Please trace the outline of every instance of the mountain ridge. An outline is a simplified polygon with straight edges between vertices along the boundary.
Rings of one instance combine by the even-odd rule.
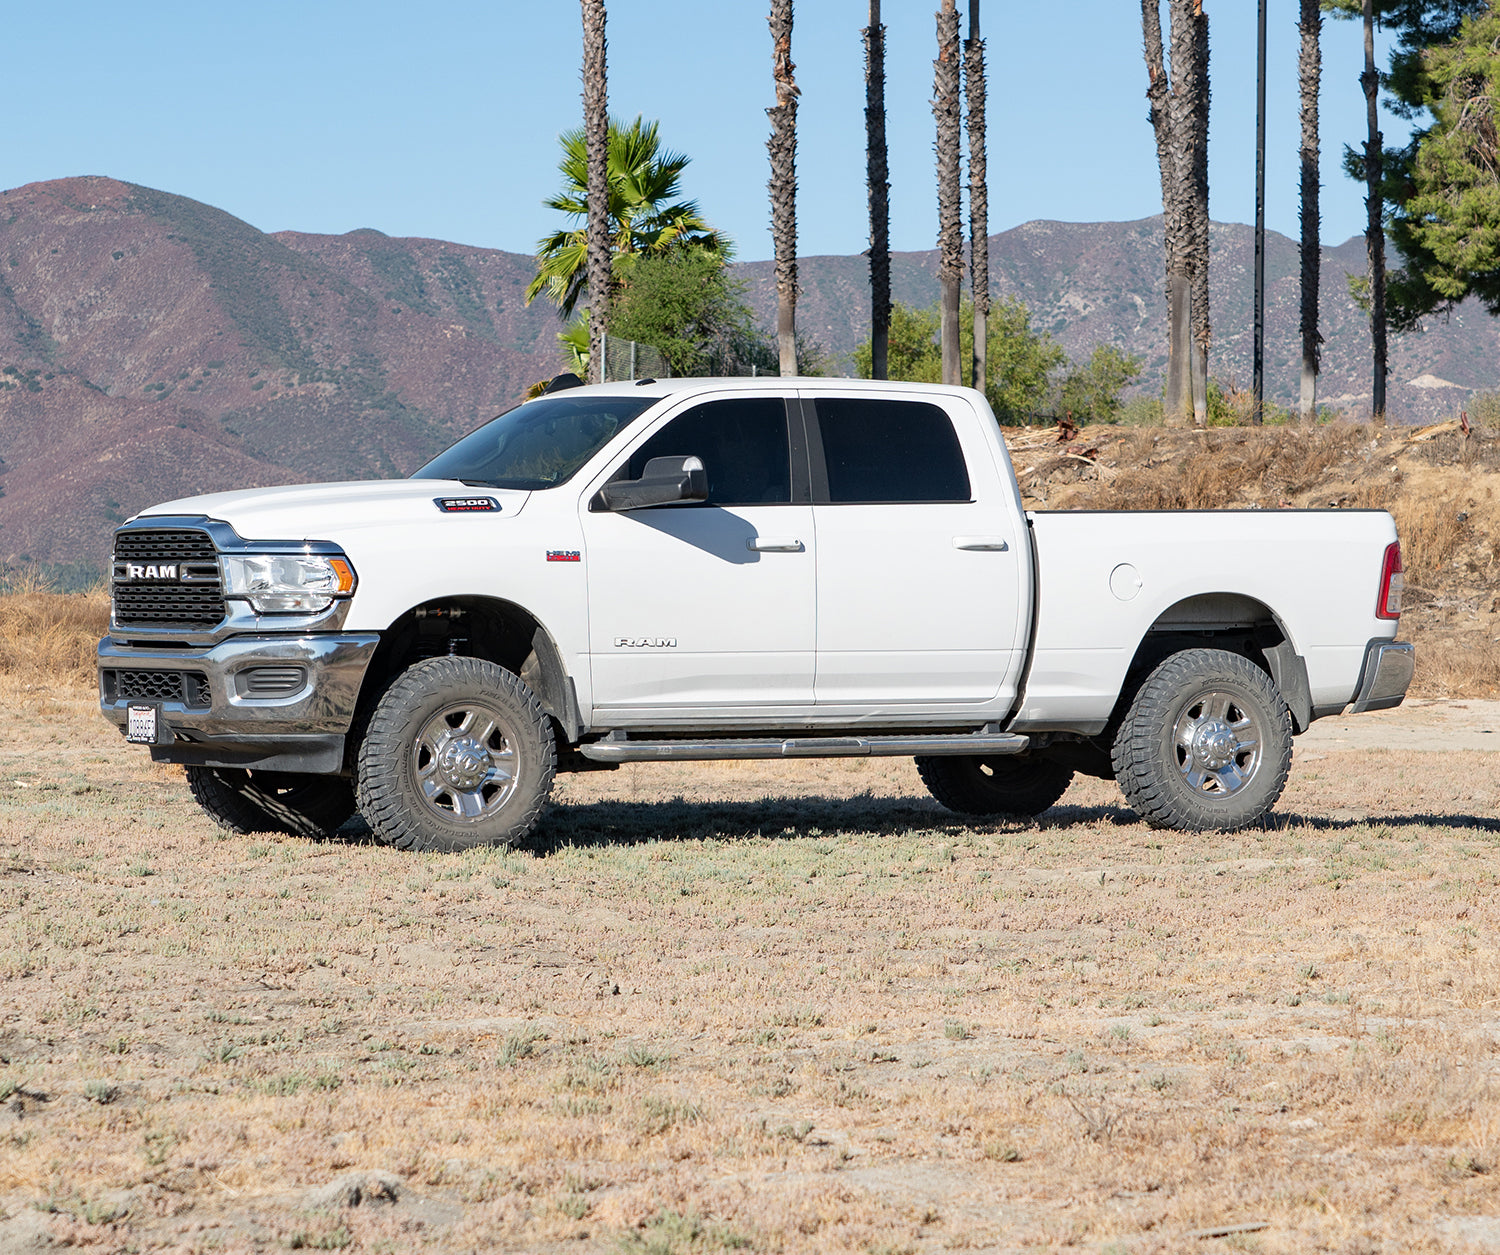
[[[100,176],[80,176],[0,191],[0,565],[103,570],[114,523],[161,500],[239,486],[405,475],[561,367],[555,311],[523,302],[531,256],[362,228],[342,235],[260,230],[226,212],[182,196]],[[1163,361],[1159,217],[1128,223],[1029,223],[989,238],[996,296],[1019,295],[1073,358],[1106,341],[1144,358],[1146,388],[1156,387]],[[1470,390],[1500,384],[1500,341],[1493,319],[1465,305],[1445,326],[1392,343],[1391,412],[1419,419],[1450,409]],[[868,329],[867,261],[858,256],[802,258],[799,324],[843,361]],[[1362,241],[1324,251],[1325,395],[1356,412],[1369,383],[1363,317],[1348,297],[1343,275],[1363,268]],[[1248,384],[1250,227],[1213,224],[1214,373]],[[1296,386],[1296,256],[1293,241],[1268,235],[1268,395],[1288,399]],[[936,250],[893,256],[893,293],[908,304],[930,305],[937,297]],[[771,261],[735,264],[753,308],[767,321],[775,303]]]

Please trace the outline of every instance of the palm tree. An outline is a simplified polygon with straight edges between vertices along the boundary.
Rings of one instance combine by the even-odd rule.
[[[600,383],[607,377],[602,341],[607,323],[611,265],[608,222],[608,148],[606,11],[604,0],[580,0],[582,5],[585,163],[586,273],[590,296],[590,355],[592,380]],[[533,295],[528,288],[527,302]]]
[[[1377,100],[1379,77],[1374,58],[1374,10],[1372,0],[1363,0],[1361,9],[1364,29],[1365,67],[1360,80],[1366,98],[1367,134],[1364,157],[1367,218],[1366,240],[1370,282],[1371,324],[1373,352],[1372,420],[1383,424],[1385,417],[1387,364],[1385,242],[1383,226],[1382,157],[1383,138],[1379,128]]]
[[[1187,202],[1178,168],[1177,110],[1164,60],[1159,0],[1142,0],[1143,43],[1148,79],[1149,118],[1154,130],[1162,191],[1164,260],[1168,331],[1168,365],[1165,383],[1164,412],[1167,423],[1182,422],[1191,404],[1190,370],[1191,288],[1188,253]]]
[[[1210,245],[1208,160],[1209,90],[1209,21],[1201,0],[1186,0],[1180,12],[1188,23],[1190,64],[1184,79],[1187,99],[1183,105],[1190,120],[1187,142],[1190,147],[1191,191],[1192,351],[1191,370],[1195,426],[1202,428],[1207,426],[1207,363],[1211,334],[1209,299]]]
[[[869,26],[863,31],[866,59],[866,85],[867,177],[870,223],[870,264],[872,319],[872,356],[871,379],[886,379],[888,375],[888,349],[891,314],[889,226],[889,192],[886,138],[884,48],[885,29],[880,20],[880,0],[869,0]]]
[[[987,319],[990,306],[988,261],[987,204],[986,96],[984,43],[980,35],[980,0],[970,0],[969,36],[965,46],[965,88],[967,100],[969,144],[970,224],[970,258],[973,299],[973,355],[972,384],[984,392],[987,380]]]
[[[943,0],[937,15],[938,57],[934,64],[935,79],[933,109],[935,119],[939,223],[940,334],[943,384],[961,383],[959,312],[963,264],[960,174],[960,68],[958,22],[955,0]]]
[[[797,296],[796,169],[796,114],[799,91],[795,83],[791,49],[793,18],[793,0],[771,0],[769,23],[773,46],[773,71],[777,104],[766,111],[772,123],[772,134],[767,144],[772,174],[768,184],[771,204],[777,298],[777,337],[780,375],[797,375],[795,313]]]
[[[1317,408],[1317,378],[1320,366],[1319,299],[1320,257],[1319,114],[1321,9],[1319,0],[1301,0],[1299,26],[1300,35],[1299,78],[1301,128],[1300,163],[1300,215],[1301,231],[1300,254],[1300,329],[1302,348],[1299,407],[1303,422],[1315,421]]]
[[[607,297],[613,285],[611,260],[633,254],[662,254],[676,247],[726,252],[729,242],[707,224],[694,200],[679,200],[681,173],[691,160],[682,154],[661,148],[658,122],[645,123],[639,116],[628,126],[613,118],[607,124],[606,198],[604,219],[605,267],[602,283]],[[570,316],[586,287],[593,303],[596,281],[586,269],[588,242],[585,228],[559,229],[538,242],[537,273],[525,291],[528,303],[545,290],[565,317]],[[588,144],[583,127],[562,134],[563,157],[559,164],[565,190],[545,201],[546,206],[577,218],[588,216]]]

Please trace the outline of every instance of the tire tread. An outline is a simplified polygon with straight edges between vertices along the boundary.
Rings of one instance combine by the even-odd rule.
[[[1245,656],[1215,649],[1192,649],[1174,654],[1157,666],[1140,687],[1113,744],[1111,759],[1117,781],[1131,807],[1153,828],[1186,831],[1234,831],[1259,821],[1279,799],[1289,774],[1291,759],[1291,716],[1268,675]],[[1270,780],[1255,782],[1264,800],[1236,814],[1232,808],[1192,807],[1173,794],[1172,781],[1158,753],[1162,726],[1169,719],[1184,690],[1192,686],[1211,687],[1219,682],[1247,687],[1267,702],[1272,722],[1278,724],[1282,733],[1276,745],[1265,745],[1258,773],[1270,771]]]
[[[482,691],[498,689],[519,705],[526,721],[524,731],[533,737],[540,754],[540,778],[529,783],[531,795],[510,821],[506,834],[492,844],[510,846],[523,839],[534,827],[549,798],[556,767],[556,747],[550,721],[533,692],[515,674],[484,660],[459,655],[425,660],[410,667],[388,686],[371,716],[357,753],[357,796],[361,813],[380,842],[402,850],[455,851],[483,843],[435,832],[423,826],[402,795],[396,775],[408,749],[399,726],[404,711],[428,698],[436,686],[444,685]]]

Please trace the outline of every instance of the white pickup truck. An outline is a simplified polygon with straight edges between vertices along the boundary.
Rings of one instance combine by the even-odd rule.
[[[1413,647],[1397,641],[1402,569],[1393,518],[1380,511],[1025,512],[999,425],[981,394],[964,388],[819,379],[667,380],[585,387],[561,376],[550,390],[469,434],[408,479],[226,492],[171,502],[138,515],[115,532],[111,627],[98,652],[102,712],[157,760],[185,764],[191,791],[216,822],[238,831],[328,832],[360,810],[380,840],[408,849],[445,850],[518,841],[534,826],[558,772],[657,760],[912,755],[930,792],[946,807],[973,815],[1037,815],[1059,800],[1075,771],[1114,779],[1148,824],[1181,830],[1232,829],[1259,821],[1284,789],[1294,735],[1321,716],[1399,705],[1413,672]]]

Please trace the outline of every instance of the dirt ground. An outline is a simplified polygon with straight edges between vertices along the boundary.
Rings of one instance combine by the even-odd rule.
[[[846,1252],[1483,1251],[1500,1251],[1500,891],[1495,756],[1500,702],[1418,702],[1392,713],[1324,721],[1299,740],[1289,789],[1266,826],[1235,835],[1167,836],[1139,824],[1112,784],[1082,779],[1037,823],[971,826],[936,807],[907,761],[645,766],[565,778],[530,850],[409,856],[376,847],[357,823],[332,842],[222,834],[195,810],[178,771],[149,765],[96,716],[88,694],[51,695],[10,685],[0,707],[0,1250],[184,1251]]]

